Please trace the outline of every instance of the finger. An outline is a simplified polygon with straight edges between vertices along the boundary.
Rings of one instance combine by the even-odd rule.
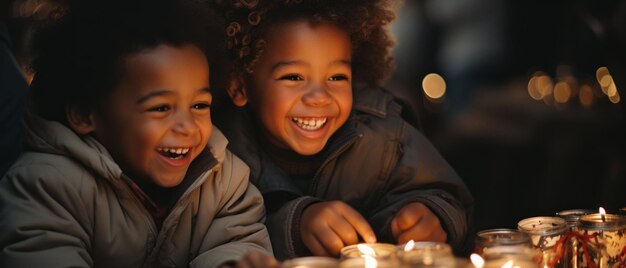
[[[351,245],[358,243],[358,236],[356,231],[354,227],[349,223],[342,218],[338,218],[341,219],[330,224],[330,227],[335,233],[343,242],[344,246]]]
[[[319,231],[315,235],[317,239],[324,248],[328,255],[326,256],[331,256],[338,257],[341,249],[345,246],[341,238],[329,227]]]
[[[347,204],[344,209],[341,211],[342,215],[346,220],[346,221],[352,225],[359,235],[363,238],[365,242],[370,243],[376,243],[376,237],[368,222],[363,218],[361,214],[349,206]]]
[[[443,229],[437,217],[433,215],[429,215],[431,216],[426,216],[417,224],[405,231],[400,234],[398,238],[398,243],[404,243],[410,240],[421,241],[428,241],[445,242],[447,238],[447,235]]]
[[[310,236],[303,237],[303,242],[305,245],[314,256],[331,256],[326,250],[319,240],[316,236],[317,235],[313,234]]]
[[[421,203],[410,203],[402,208],[395,218],[397,221],[397,225],[400,231],[404,231],[412,227],[420,222],[424,216],[426,214],[430,211],[426,206]]]

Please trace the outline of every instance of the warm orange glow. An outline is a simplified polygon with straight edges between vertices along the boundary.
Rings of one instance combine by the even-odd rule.
[[[559,82],[555,85],[554,90],[554,98],[557,103],[566,103],[570,98],[572,94],[572,92],[571,88],[569,84],[565,82]]]
[[[536,79],[537,80],[536,76],[532,76],[528,83],[528,92],[531,98],[535,99],[536,100],[541,100],[543,96],[539,89],[538,88],[537,83]]]
[[[537,87],[542,96],[542,98],[546,97],[547,95],[551,95],[553,90],[554,85],[552,80],[550,76],[544,75],[542,75],[537,77],[536,82]]]
[[[365,256],[365,268],[376,268],[378,265],[377,261],[374,257],[366,255]]]
[[[470,255],[470,259],[473,265],[478,268],[482,268],[484,266],[485,262],[483,258],[479,255],[475,253],[473,253]]]
[[[581,86],[579,94],[578,93],[579,100],[582,106],[586,107],[590,107],[593,103],[594,96],[593,95],[593,91],[591,87],[587,85],[582,85],[584,86]]]
[[[598,83],[602,83],[600,82],[603,78],[603,77],[609,74],[608,68],[604,67],[599,67],[596,71],[596,78],[598,82]]]
[[[415,242],[412,240],[408,241],[404,248],[404,251],[409,251],[413,250],[415,246]]]
[[[442,98],[445,94],[446,90],[446,84],[444,79],[439,75],[435,73],[430,73],[424,77],[422,83],[423,91],[429,98],[434,99],[438,99]]]
[[[607,94],[608,86],[609,88],[612,83],[613,85],[613,79],[611,75],[604,75],[606,76],[602,77],[599,83],[600,83],[600,87],[601,86],[604,93]]]
[[[601,214],[605,215],[606,214],[606,210],[602,207],[599,207],[599,214]]]
[[[376,256],[376,254],[373,248],[363,244],[358,244],[357,247],[360,252],[365,256]]]
[[[607,96],[611,97],[612,96],[616,95],[617,93],[617,88],[614,82],[612,82],[607,89],[607,93],[606,91]]]
[[[502,264],[502,268],[513,268],[513,260],[511,260],[507,261],[503,266]]]
[[[616,94],[612,96],[609,96],[609,100],[613,103],[616,104],[620,102],[621,101],[621,97],[620,97],[619,93]]]

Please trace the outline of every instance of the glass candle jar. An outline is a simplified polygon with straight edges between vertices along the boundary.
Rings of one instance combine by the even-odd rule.
[[[602,214],[596,213],[581,216],[576,239],[577,238],[581,245],[581,249],[578,258],[580,264],[579,267],[596,267],[600,268],[611,267],[624,267],[625,263],[626,238],[625,234],[626,230],[626,216],[613,214]]]
[[[538,268],[540,267],[537,261],[538,251],[526,245],[503,245],[505,246],[500,246],[485,248],[482,255],[484,259],[484,264],[483,268]]]
[[[506,246],[512,246],[531,247],[531,243],[530,236],[527,234],[518,230],[510,229],[489,229],[478,232],[475,241],[475,246],[474,253],[481,255],[483,255],[483,251],[488,248]]]
[[[413,241],[397,247],[397,253],[400,259],[405,265],[407,267],[437,267],[447,262],[452,262],[454,258],[451,247],[447,244],[438,242],[412,242]]]
[[[540,256],[539,263],[540,267],[556,267],[561,268],[568,267],[568,254],[561,254],[569,251],[564,248],[567,248],[568,243],[561,239],[568,229],[566,221],[564,219],[557,217],[533,217],[522,220],[518,223],[518,229],[523,232],[528,234],[531,239],[532,246],[536,249],[540,251]]]
[[[397,252],[396,245],[383,243],[362,243],[360,244],[352,245],[344,247],[340,252],[340,256],[342,260],[352,258],[362,258],[366,255],[374,257],[377,259],[393,258],[397,258]]]
[[[575,268],[580,267],[578,255],[582,254],[579,241],[576,237],[572,235],[572,232],[577,232],[577,230],[580,225],[580,217],[584,215],[591,214],[595,213],[595,211],[590,209],[571,209],[558,212],[557,216],[562,218],[566,221],[568,226],[568,230],[566,234],[570,238],[566,241],[567,245],[565,254],[568,262],[568,267]]]
[[[282,263],[281,268],[335,268],[339,267],[339,261],[336,259],[328,257],[303,257],[297,258],[287,260]]]
[[[378,258],[370,256],[365,256],[363,257],[354,257],[341,260],[339,264],[339,268],[396,268],[401,267],[400,261],[396,258]]]
[[[596,212],[595,211],[590,209],[569,209],[571,210],[567,210],[561,211],[556,213],[557,216],[562,218],[566,221],[568,226],[570,229],[574,229],[580,224],[579,219],[582,215],[592,214]]]

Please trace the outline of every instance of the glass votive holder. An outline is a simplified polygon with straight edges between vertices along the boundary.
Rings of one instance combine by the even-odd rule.
[[[596,212],[595,211],[590,209],[569,209],[571,210],[567,210],[561,211],[556,213],[557,216],[563,218],[566,222],[568,226],[570,229],[574,229],[580,224],[579,219],[582,215],[592,214]]]
[[[417,242],[410,241],[409,243],[403,245],[397,246],[397,254],[401,261],[408,267],[440,267],[444,261],[455,260],[450,245],[444,243],[427,241]]]
[[[626,216],[623,215],[595,213],[581,216],[576,238],[581,245],[581,249],[578,255],[579,267],[586,267],[593,266],[602,268],[605,267],[624,267],[626,259]]]
[[[504,246],[485,248],[482,255],[484,259],[484,264],[483,268],[505,268],[503,267],[512,268],[536,268],[540,267],[537,261],[539,254],[535,249],[525,245],[508,245]]]
[[[286,260],[281,264],[281,268],[335,268],[339,267],[339,261],[336,259],[328,257],[323,257],[313,256],[311,257],[303,257]]]
[[[530,236],[527,234],[518,230],[501,228],[499,229],[489,229],[478,232],[475,240],[475,244],[474,253],[481,255],[483,255],[483,251],[488,248],[506,246],[524,246],[529,248],[532,246]]]
[[[339,263],[339,268],[396,268],[401,267],[401,262],[396,258],[379,258],[371,256],[364,256],[362,257],[353,257],[342,259]]]
[[[536,249],[541,252],[539,263],[540,267],[568,267],[568,254],[562,254],[567,252],[568,244],[565,240],[560,240],[568,229],[566,221],[564,219],[557,217],[531,217],[518,222],[518,229],[530,236],[532,245]]]
[[[357,258],[362,258],[367,255],[367,256],[371,256],[377,259],[397,259],[397,252],[396,245],[384,243],[362,243],[360,244],[352,245],[344,247],[340,252],[340,257],[343,261],[343,259]]]

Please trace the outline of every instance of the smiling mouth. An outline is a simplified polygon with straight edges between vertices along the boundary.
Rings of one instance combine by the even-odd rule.
[[[308,118],[292,117],[291,120],[299,127],[306,130],[317,130],[321,128],[325,125],[327,121],[327,117],[321,118]]]
[[[181,159],[185,157],[191,149],[188,147],[160,147],[156,149],[160,154],[168,158],[175,160]]]

